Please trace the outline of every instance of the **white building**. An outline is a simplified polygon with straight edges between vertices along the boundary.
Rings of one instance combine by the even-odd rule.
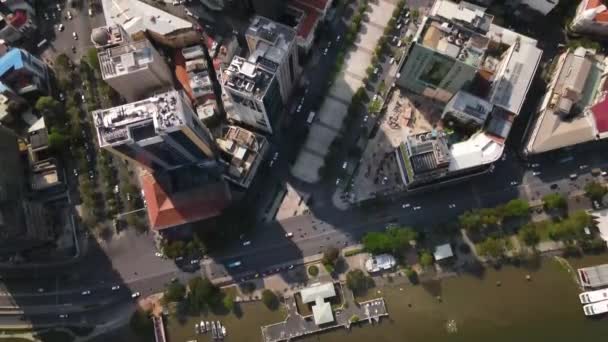
[[[333,322],[334,318],[330,302],[325,302],[325,299],[335,297],[336,295],[334,284],[330,283],[323,284],[317,283],[300,291],[303,304],[313,303],[312,308],[314,320],[316,325],[320,325]]]
[[[134,101],[149,95],[151,92],[165,90],[173,87],[173,77],[171,71],[163,58],[149,41],[145,38],[136,41],[132,40],[120,25],[96,28],[92,31],[91,39],[98,49],[98,57],[103,80],[129,101]]]

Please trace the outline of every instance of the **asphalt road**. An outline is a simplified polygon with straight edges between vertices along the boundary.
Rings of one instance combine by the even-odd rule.
[[[291,183],[303,193],[311,194],[315,200],[311,206],[311,214],[292,218],[280,222],[258,223],[250,246],[243,247],[239,241],[225,251],[202,263],[209,276],[213,278],[232,273],[238,280],[240,276],[276,270],[277,265],[296,263],[304,257],[316,254],[329,245],[341,247],[357,243],[365,232],[384,229],[387,223],[396,221],[421,229],[429,229],[435,224],[455,219],[460,213],[471,208],[488,207],[519,197],[533,200],[553,191],[567,192],[580,190],[590,178],[589,171],[594,167],[608,167],[608,155],[597,151],[606,151],[606,144],[598,143],[593,151],[571,150],[572,160],[560,163],[549,156],[537,161],[541,166],[533,170],[511,152],[506,160],[498,162],[494,172],[451,186],[428,193],[395,196],[390,202],[374,208],[352,207],[344,211],[336,209],[331,203],[331,195],[336,188],[330,184],[303,184],[289,177],[289,157],[299,145],[293,138],[294,129],[303,129],[308,112],[318,106],[330,70],[337,53],[335,37],[343,32],[344,26],[336,22],[328,34],[321,38],[318,46],[324,48],[330,40],[334,42],[326,57],[318,47],[304,71],[309,88],[301,114],[287,114],[286,129],[271,138],[275,149],[281,156],[272,168],[265,166],[256,180],[251,192],[256,200],[251,202],[262,208],[272,199],[273,193],[266,190]],[[132,305],[131,293],[140,291],[143,296],[159,291],[175,276],[184,281],[198,274],[182,272],[170,261],[154,256],[155,248],[152,237],[128,231],[123,235],[99,246],[91,239],[89,251],[77,264],[58,268],[29,270],[25,279],[4,281],[4,288],[0,288],[0,306],[18,305],[27,311],[26,316],[40,324],[78,322],[98,323],[107,321],[113,310],[100,305],[106,304],[116,310]],[[230,272],[223,266],[228,260],[243,259],[243,267]],[[21,320],[16,316],[0,316],[0,324],[14,324]],[[86,29],[73,20],[84,20],[80,14],[71,21],[75,28]],[[574,172],[580,175],[574,181],[567,177]],[[59,318],[59,313],[69,311],[68,318]],[[289,108],[299,102],[299,96],[295,96]],[[285,237],[285,232],[293,232],[292,240]],[[122,286],[119,291],[110,290],[113,285]],[[91,290],[91,295],[82,295],[83,290]],[[412,206],[421,206],[420,210],[413,211]],[[410,208],[403,208],[404,203],[410,203]],[[580,165],[589,165],[581,171]],[[556,189],[551,189],[553,183],[558,185]],[[39,294],[39,287],[45,291]]]

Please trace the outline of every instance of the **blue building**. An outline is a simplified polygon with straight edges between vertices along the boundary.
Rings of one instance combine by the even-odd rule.
[[[5,95],[10,99],[16,95],[26,97],[32,96],[36,97],[42,94],[48,94],[50,90],[49,74],[49,70],[47,65],[39,59],[22,49],[12,48],[0,57],[0,93]]]

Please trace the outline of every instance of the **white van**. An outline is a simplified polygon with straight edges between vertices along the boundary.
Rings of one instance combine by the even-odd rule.
[[[307,117],[307,122],[308,124],[312,124],[313,121],[315,117],[316,113],[312,111],[309,114],[308,119]]]

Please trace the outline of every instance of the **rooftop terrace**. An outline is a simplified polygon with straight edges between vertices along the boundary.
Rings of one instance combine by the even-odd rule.
[[[263,97],[269,84],[274,76],[273,74],[258,64],[253,63],[241,57],[235,56],[228,68],[224,72],[223,82],[224,86],[255,97],[259,99]]]
[[[143,100],[111,108],[94,111],[92,114],[98,134],[100,146],[111,145],[129,140],[140,140],[153,136],[162,131],[185,124],[186,120],[183,112],[184,108],[183,99],[181,92],[173,90]]]
[[[119,46],[106,49],[98,53],[101,71],[102,75],[104,79],[123,75],[147,68],[147,65],[153,61],[152,52],[152,48],[148,40],[143,40]]]
[[[480,66],[484,56],[490,40],[485,36],[457,24],[433,18],[428,18],[419,41],[422,45],[476,67]]]

